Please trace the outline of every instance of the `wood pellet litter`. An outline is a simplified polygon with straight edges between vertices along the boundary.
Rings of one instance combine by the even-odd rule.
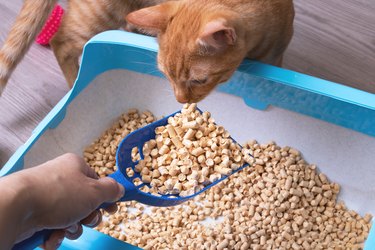
[[[144,249],[255,249],[326,249],[330,250],[349,249],[362,249],[370,229],[372,216],[368,214],[362,217],[354,211],[346,208],[344,203],[336,200],[340,189],[339,184],[330,182],[326,176],[318,171],[316,166],[305,162],[299,150],[288,147],[281,147],[273,142],[261,144],[254,140],[243,145],[244,149],[255,157],[255,161],[252,165],[237,173],[190,201],[178,206],[165,208],[151,207],[135,202],[119,203],[119,211],[113,215],[105,214],[105,219],[96,229],[100,231]],[[117,146],[127,134],[156,120],[151,112],[139,113],[135,108],[127,112],[85,150],[83,154],[86,161],[101,178],[116,170],[115,157]]]
[[[250,155],[243,151],[240,146],[231,139],[229,133],[222,126],[216,125],[214,120],[209,112],[200,113],[196,108],[196,104],[185,104],[180,113],[168,118],[168,125],[155,128],[156,138],[145,143],[143,150],[144,160],[140,160],[135,167],[135,172],[140,173],[141,181],[145,183],[150,183],[151,188],[144,186],[142,191],[154,194],[188,196],[198,192],[208,185],[237,170],[247,162],[251,164],[254,160]],[[137,150],[134,150],[133,154],[137,154]],[[129,168],[128,172],[133,171]]]

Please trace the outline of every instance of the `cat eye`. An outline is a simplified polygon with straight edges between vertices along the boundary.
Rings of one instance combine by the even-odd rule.
[[[205,84],[207,82],[208,78],[203,78],[205,79],[192,79],[190,82],[193,84],[198,84],[196,85],[201,84]]]

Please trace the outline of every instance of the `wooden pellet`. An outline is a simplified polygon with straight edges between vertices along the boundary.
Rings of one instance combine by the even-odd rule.
[[[364,218],[363,218],[366,223],[370,223],[372,218],[372,215],[370,214],[365,214]]]
[[[229,241],[226,239],[224,240],[218,245],[217,245],[216,249],[218,250],[222,250],[226,248],[229,244]]]
[[[199,140],[200,139],[204,136],[203,132],[199,130],[195,133],[195,138]]]
[[[170,138],[174,138],[177,137],[176,131],[175,130],[173,126],[171,125],[167,125],[166,128],[168,133],[170,137]]]
[[[162,145],[160,149],[159,148],[159,153],[160,155],[164,155],[168,153],[170,150],[170,148],[166,145]]]
[[[185,129],[195,129],[199,127],[199,124],[195,121],[190,121],[192,122],[187,122],[182,124],[182,128]]]
[[[288,176],[285,183],[285,189],[288,190],[290,189],[292,184],[293,178],[290,176]]]
[[[232,173],[232,169],[230,168],[226,168],[218,166],[216,168],[215,166],[215,171],[221,174],[226,175],[230,175]]]
[[[188,130],[184,136],[183,139],[190,140],[192,140],[194,138],[196,131],[190,128],[189,130],[188,128]]]
[[[178,149],[183,147],[182,143],[181,143],[180,139],[176,138],[178,137],[174,137],[170,140],[172,140],[172,143],[177,147],[175,148],[179,148]]]
[[[199,147],[197,148],[196,148],[191,151],[192,155],[197,156],[199,156],[205,152],[203,148]]]
[[[209,158],[209,160],[208,158],[205,162],[208,167],[211,167],[215,165],[213,164],[215,164],[213,160]]]

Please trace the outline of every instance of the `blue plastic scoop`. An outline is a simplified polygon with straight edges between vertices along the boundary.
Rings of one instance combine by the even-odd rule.
[[[148,141],[156,138],[155,129],[160,126],[164,126],[168,124],[168,118],[181,112],[181,110],[170,115],[150,124],[131,133],[125,137],[119,145],[116,154],[116,161],[118,168],[118,170],[109,176],[125,187],[125,195],[118,202],[126,201],[130,201],[134,200],[147,205],[162,207],[174,206],[182,203],[202,193],[230,176],[224,176],[218,180],[206,186],[200,191],[189,196],[181,197],[177,195],[162,195],[158,196],[144,192],[139,189],[145,185],[150,185],[144,183],[137,186],[133,183],[134,179],[141,178],[140,174],[135,171],[132,177],[128,176],[125,170],[130,167],[134,170],[139,161],[133,162],[131,154],[133,148],[137,146],[141,159],[144,159],[143,150],[143,145]],[[34,234],[32,237],[22,242],[15,245],[13,249],[32,249],[42,244],[49,237],[53,230],[44,230]],[[244,164],[243,166],[233,171],[231,175],[239,171],[248,166],[248,164]],[[110,205],[105,203],[100,206],[100,208],[104,208]],[[233,141],[237,143],[234,139],[230,137]]]

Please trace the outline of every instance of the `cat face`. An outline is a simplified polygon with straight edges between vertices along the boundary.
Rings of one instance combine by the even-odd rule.
[[[220,55],[215,54],[203,53],[201,45],[192,44],[191,48],[185,44],[180,44],[178,37],[174,34],[170,34],[167,32],[159,37],[160,48],[158,56],[158,68],[162,71],[169,81],[173,89],[177,101],[181,103],[191,103],[200,101],[204,98],[220,83],[227,81],[236,69],[239,63],[232,57],[228,57],[225,52]]]
[[[187,9],[182,2],[175,2],[173,1],[156,6],[143,9],[132,13],[127,16],[127,21],[147,32],[157,34],[159,43],[158,66],[170,82],[177,100],[182,103],[191,103],[200,101],[204,98],[220,83],[227,81],[231,76],[243,59],[245,55],[241,52],[235,28],[229,21],[233,18],[226,13],[211,13],[210,16],[204,15],[201,10],[190,5]]]

